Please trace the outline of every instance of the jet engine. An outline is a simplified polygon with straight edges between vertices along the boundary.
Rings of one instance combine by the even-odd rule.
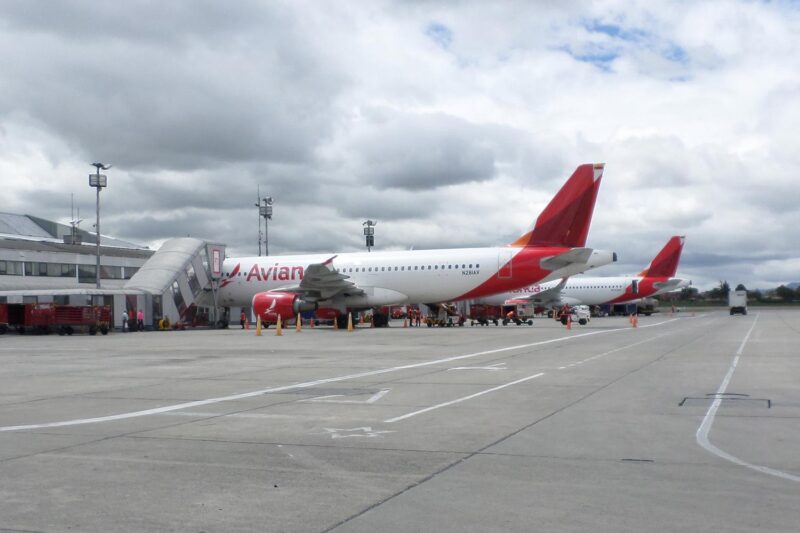
[[[253,297],[252,306],[255,314],[260,317],[263,322],[277,322],[279,314],[283,321],[291,318],[302,312],[316,310],[317,304],[301,299],[298,294],[283,292],[262,292],[257,294]]]

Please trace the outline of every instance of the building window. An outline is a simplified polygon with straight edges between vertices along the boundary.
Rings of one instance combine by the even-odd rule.
[[[183,315],[187,307],[183,298],[178,282],[174,281],[171,287],[173,298],[174,303],[180,315]]]
[[[0,275],[22,275],[23,271],[23,262],[17,261],[8,261],[0,260]]]
[[[191,264],[186,267],[186,274],[188,279],[188,283],[193,296],[197,296],[202,290],[200,286],[198,278],[192,264]]]
[[[123,279],[122,274],[122,267],[117,266],[113,266],[101,265],[101,279]]]
[[[78,277],[80,283],[91,283],[95,282],[96,278],[96,265],[78,265]]]
[[[60,266],[60,277],[67,277],[74,278],[76,275],[76,265],[72,264],[66,264],[62,263]]]

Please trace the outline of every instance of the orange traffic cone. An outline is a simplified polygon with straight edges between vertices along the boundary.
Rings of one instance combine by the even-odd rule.
[[[279,314],[277,318],[276,329],[276,336],[282,336],[282,324],[281,317]]]
[[[314,328],[314,323],[315,317],[314,319],[313,315],[309,321],[309,328],[312,329]]]
[[[333,323],[334,329],[339,329],[339,325],[338,316],[337,314],[334,318]]]
[[[355,329],[353,328],[352,313],[350,312],[348,312],[348,318],[347,331],[349,332],[351,332]]]
[[[295,331],[299,333],[302,329],[302,321],[301,316],[298,312],[296,319]]]
[[[407,328],[408,326],[408,321],[407,317],[404,317],[403,328]]]
[[[247,330],[251,329],[249,327],[249,321],[246,317],[245,322],[245,329]]]
[[[260,315],[257,318],[255,333],[256,336],[262,336],[262,327]]]
[[[359,317],[359,324],[364,324],[364,315],[362,312]]]
[[[567,316],[567,321],[566,328],[567,330],[571,330],[572,328],[572,323],[571,314]]]

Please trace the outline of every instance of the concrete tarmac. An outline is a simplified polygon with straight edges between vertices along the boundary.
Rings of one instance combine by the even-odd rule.
[[[800,514],[800,310],[752,310],[747,317],[718,312],[641,317],[637,329],[625,318],[599,318],[570,330],[545,318],[530,326],[439,328],[360,328],[351,333],[320,327],[296,332],[289,326],[279,338],[268,328],[261,337],[241,330],[129,333],[104,336],[0,336],[0,531],[354,532],[707,531],[799,531]]]

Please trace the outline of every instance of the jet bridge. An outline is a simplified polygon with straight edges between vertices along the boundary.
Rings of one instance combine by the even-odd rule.
[[[148,260],[124,286],[125,291],[142,291],[144,302],[136,301],[136,308],[145,310],[145,324],[156,324],[162,318],[167,318],[173,323],[191,318],[199,307],[207,307],[209,311],[209,323],[214,324],[219,320],[217,302],[218,283],[222,273],[222,265],[225,255],[225,245],[188,237],[167,240]]]

